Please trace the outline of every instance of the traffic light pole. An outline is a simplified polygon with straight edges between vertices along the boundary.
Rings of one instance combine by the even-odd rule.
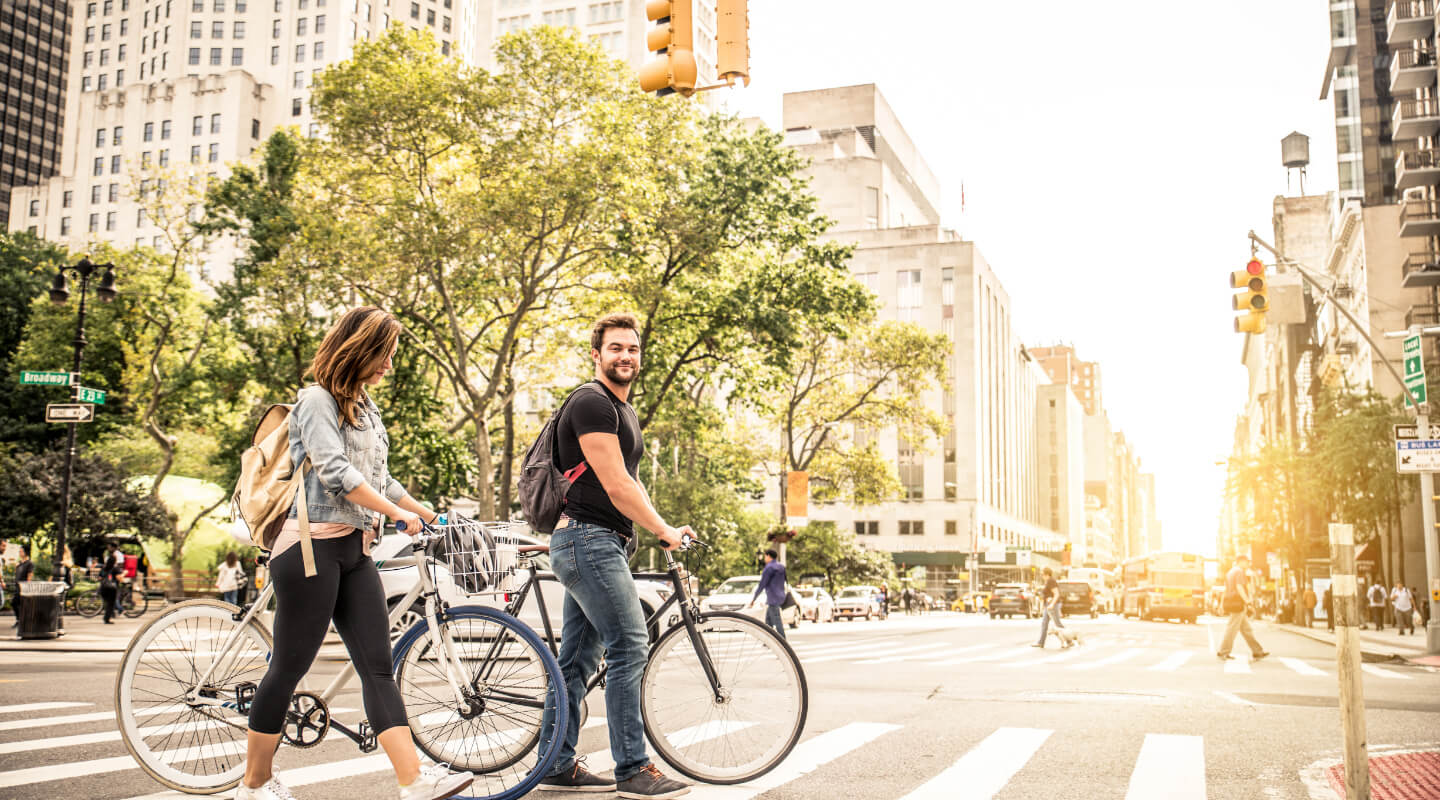
[[[1440,654],[1440,532],[1437,528],[1435,504],[1437,500],[1434,489],[1434,474],[1429,471],[1419,472],[1422,518],[1422,530],[1426,559],[1426,581],[1429,591],[1429,612],[1426,628],[1426,649],[1429,654]],[[1251,230],[1248,235],[1251,242],[1267,250],[1275,256],[1278,263],[1282,261],[1295,269],[1296,273],[1350,322],[1358,334],[1370,344],[1373,353],[1379,354],[1383,352],[1375,340],[1371,338],[1366,329],[1345,305],[1339,302],[1298,262],[1283,256]],[[1393,377],[1417,412],[1417,439],[1424,440],[1430,438],[1428,408],[1407,386],[1403,377],[1390,361],[1383,357],[1378,359]],[[1406,338],[1417,335],[1440,335],[1440,326],[1423,328],[1413,324],[1408,330],[1400,332],[1385,332],[1385,338]]]

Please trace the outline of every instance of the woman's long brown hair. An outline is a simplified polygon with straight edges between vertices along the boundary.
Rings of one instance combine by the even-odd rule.
[[[366,395],[364,380],[377,371],[396,346],[402,327],[393,315],[377,307],[367,306],[353,309],[341,317],[327,333],[319,347],[307,373],[332,395],[337,402],[342,420],[352,426],[357,426],[357,406]]]

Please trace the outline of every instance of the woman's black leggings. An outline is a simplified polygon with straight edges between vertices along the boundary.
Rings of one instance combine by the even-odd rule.
[[[405,708],[393,676],[386,600],[375,562],[363,552],[360,532],[335,539],[312,539],[317,575],[305,577],[300,544],[292,546],[270,563],[270,579],[274,585],[278,602],[274,626],[274,645],[269,668],[255,695],[249,718],[249,729],[264,734],[280,734],[294,689],[312,665],[332,618],[361,678],[364,707],[371,727],[377,734],[408,723]]]

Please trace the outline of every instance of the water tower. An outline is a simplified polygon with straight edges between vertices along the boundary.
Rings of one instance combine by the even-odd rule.
[[[1309,160],[1309,137],[1299,132],[1293,132],[1282,139],[1282,162],[1287,171],[1287,194],[1289,190],[1291,170],[1298,170],[1299,176],[1300,195],[1304,196],[1304,180]]]

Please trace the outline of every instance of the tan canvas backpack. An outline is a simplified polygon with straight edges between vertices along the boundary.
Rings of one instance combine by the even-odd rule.
[[[313,549],[310,533],[304,475],[311,467],[308,455],[299,470],[292,467],[289,442],[289,418],[293,405],[277,404],[270,406],[262,416],[252,436],[252,445],[242,453],[239,478],[232,496],[232,508],[236,517],[247,525],[252,545],[268,550],[272,548],[293,504],[297,510],[301,551],[306,577],[313,576],[316,572]]]

